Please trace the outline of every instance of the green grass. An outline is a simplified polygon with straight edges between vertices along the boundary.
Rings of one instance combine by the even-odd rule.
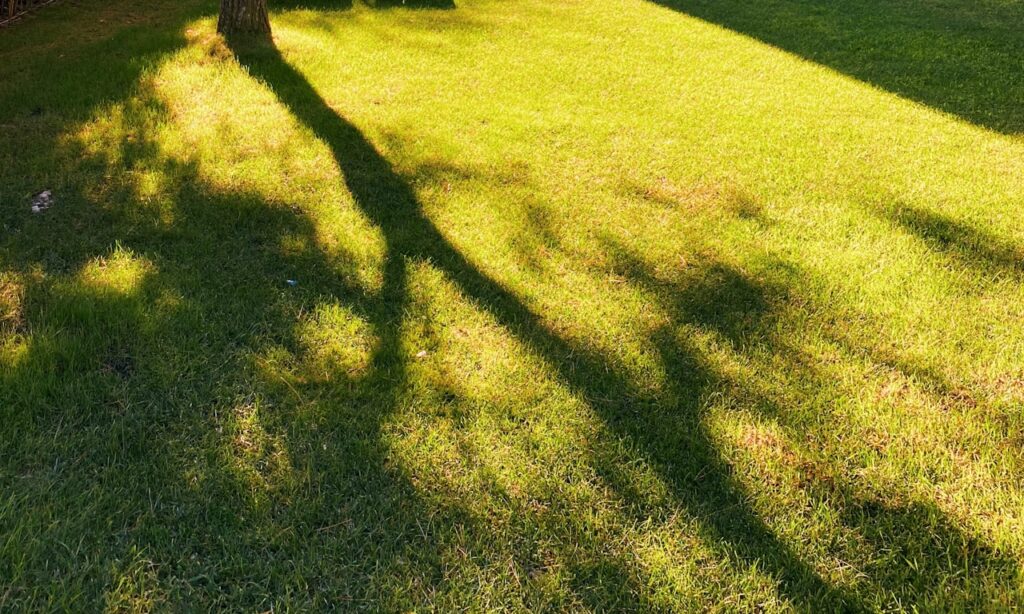
[[[455,7],[275,6],[273,46],[230,45],[213,34],[214,2],[83,0],[56,4],[0,35],[0,610],[538,610],[561,611],[1007,610],[1024,606],[1024,139],[1020,2],[918,1],[461,0]],[[32,193],[53,188],[57,205],[37,216],[28,210]]]

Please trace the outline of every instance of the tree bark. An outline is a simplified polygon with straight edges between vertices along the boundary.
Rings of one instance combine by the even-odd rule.
[[[217,31],[225,35],[251,35],[269,37],[271,31],[266,0],[221,0]]]

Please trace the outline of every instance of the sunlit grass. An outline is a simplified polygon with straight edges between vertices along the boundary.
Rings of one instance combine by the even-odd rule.
[[[232,46],[213,33],[212,6],[200,2],[128,9],[106,28],[72,33],[81,7],[60,6],[0,36],[0,58],[27,58],[0,64],[0,265],[0,608],[126,609],[292,608],[581,610],[1002,609],[1020,605],[1024,554],[1024,456],[1024,140],[997,120],[999,105],[955,114],[961,94],[896,87],[880,72],[843,74],[843,62],[819,63],[687,13],[684,2],[467,1],[452,9],[286,9],[273,13],[274,48]],[[53,187],[58,205],[39,215],[29,213],[29,195]]]

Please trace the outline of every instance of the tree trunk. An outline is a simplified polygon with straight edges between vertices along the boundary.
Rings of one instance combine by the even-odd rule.
[[[269,37],[271,31],[267,8],[266,0],[221,0],[218,24],[218,32],[225,35],[253,35],[265,37]]]

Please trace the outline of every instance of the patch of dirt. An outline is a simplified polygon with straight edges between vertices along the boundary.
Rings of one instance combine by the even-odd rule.
[[[104,373],[110,374],[122,379],[127,379],[133,375],[135,371],[134,361],[128,352],[123,350],[117,350],[109,353],[106,359],[102,362],[101,369]]]
[[[724,212],[742,219],[760,219],[763,215],[763,206],[751,195],[737,186],[726,183],[703,183],[681,186],[663,177],[648,185],[634,185],[629,191],[650,203],[669,208],[681,208],[688,211],[715,211]]]

